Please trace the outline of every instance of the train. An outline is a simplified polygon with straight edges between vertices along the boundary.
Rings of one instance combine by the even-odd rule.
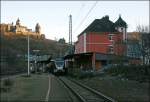
[[[50,72],[56,75],[65,75],[67,73],[67,69],[65,67],[65,62],[63,58],[58,58],[51,60],[50,64],[49,69]]]
[[[30,71],[31,73],[42,72],[47,72],[57,75],[63,75],[67,74],[67,68],[65,68],[65,63],[64,59],[60,57],[60,58],[51,59],[44,61],[42,61],[37,63],[33,63],[35,62],[30,63]]]

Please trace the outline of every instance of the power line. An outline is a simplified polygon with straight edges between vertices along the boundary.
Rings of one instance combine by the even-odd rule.
[[[74,31],[76,31],[83,23],[91,12],[94,8],[98,2],[97,0],[90,9],[82,21],[80,22],[79,27],[78,25]]]
[[[75,22],[76,23],[78,17],[79,18],[79,16],[80,16],[81,12],[85,6],[85,4],[82,4],[81,7],[79,9],[77,16],[75,17],[76,19],[74,20]],[[75,24],[76,25],[76,24]]]

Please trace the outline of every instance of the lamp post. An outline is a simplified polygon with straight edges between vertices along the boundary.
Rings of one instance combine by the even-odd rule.
[[[30,76],[30,54],[29,49],[30,51],[29,46],[30,48],[29,43],[29,33],[28,35],[28,76]]]
[[[38,52],[41,50],[33,50],[33,51],[35,54],[36,55],[35,60],[35,74],[37,72],[38,68],[37,61],[38,63]]]

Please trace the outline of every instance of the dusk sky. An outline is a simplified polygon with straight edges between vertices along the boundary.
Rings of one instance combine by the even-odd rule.
[[[55,38],[59,39],[64,37],[68,43],[69,36],[68,38],[69,28],[69,16],[71,13],[72,17],[73,41],[77,41],[77,36],[91,23],[96,19],[101,19],[104,15],[109,15],[109,19],[114,22],[118,19],[120,13],[121,17],[125,20],[128,25],[128,32],[135,31],[137,25],[149,25],[149,1],[97,1],[99,2],[93,1],[1,1],[1,23],[10,23],[14,22],[14,25],[18,17],[19,17],[20,20],[22,25],[34,30],[35,28],[36,23],[39,23],[41,26],[42,33],[45,34],[46,38],[55,40]]]

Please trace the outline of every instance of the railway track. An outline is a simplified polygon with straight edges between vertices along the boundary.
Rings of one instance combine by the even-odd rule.
[[[63,85],[67,85],[65,86],[69,88],[67,89],[69,89],[79,98],[81,102],[118,102],[113,99],[107,96],[106,96],[99,92],[80,83],[74,80],[63,77],[59,77],[59,79],[65,84]]]
[[[80,99],[81,98],[79,98],[65,85],[62,80],[61,80],[57,77],[53,75],[50,75],[51,79],[51,83],[50,81],[51,85],[48,87],[51,87],[49,91],[50,91],[49,94],[49,99],[48,97],[46,101],[51,102],[81,102]]]

